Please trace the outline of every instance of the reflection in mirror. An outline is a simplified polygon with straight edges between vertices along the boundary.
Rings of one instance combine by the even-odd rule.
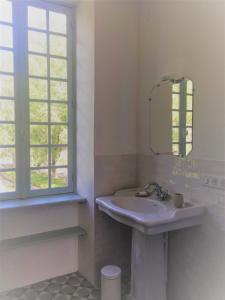
[[[154,154],[161,154],[174,155],[184,157],[191,153],[193,146],[193,95],[194,91],[193,86],[193,82],[189,79],[184,78],[176,79],[169,78],[167,77],[153,87],[151,92],[150,105],[150,123],[151,149]]]

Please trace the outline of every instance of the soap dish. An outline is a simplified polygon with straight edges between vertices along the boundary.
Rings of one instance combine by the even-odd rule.
[[[138,197],[146,197],[150,196],[150,193],[146,191],[140,191],[136,192],[135,196]]]

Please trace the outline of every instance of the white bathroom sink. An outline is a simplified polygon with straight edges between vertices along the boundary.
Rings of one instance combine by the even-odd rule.
[[[114,206],[123,209],[128,210],[135,215],[136,213],[145,214],[158,214],[166,211],[166,208],[164,204],[158,201],[147,198],[127,197],[114,197],[111,201]]]
[[[171,201],[160,201],[153,198],[143,198],[132,196],[120,196],[115,195],[111,196],[100,197],[96,199],[99,209],[103,211],[114,219],[120,222],[137,229],[146,234],[156,234],[169,231],[197,225],[201,224],[203,220],[204,210],[204,206],[194,203],[188,203],[182,208],[175,208]]]

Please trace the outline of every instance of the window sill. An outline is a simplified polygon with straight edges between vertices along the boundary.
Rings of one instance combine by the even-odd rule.
[[[79,195],[72,193],[68,194],[56,195],[47,196],[35,197],[26,199],[6,200],[0,201],[0,211],[3,210],[16,209],[28,207],[43,206],[53,205],[57,204],[78,203],[86,203],[86,199],[83,197]]]

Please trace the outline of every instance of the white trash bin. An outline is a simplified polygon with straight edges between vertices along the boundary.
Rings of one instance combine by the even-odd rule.
[[[101,273],[101,300],[121,300],[121,269],[117,266],[110,265],[102,268]]]

